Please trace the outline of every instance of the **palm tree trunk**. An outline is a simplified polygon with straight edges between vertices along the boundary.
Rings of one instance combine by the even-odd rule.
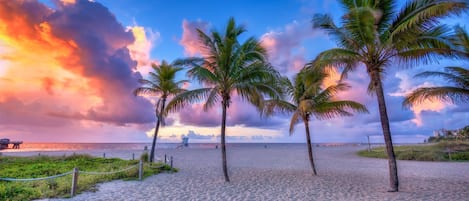
[[[312,150],[311,138],[310,135],[309,122],[308,118],[303,118],[304,123],[305,127],[307,142],[308,150],[308,154],[310,162],[311,167],[313,172],[313,175],[317,175],[317,174],[314,162]]]
[[[157,119],[152,144],[150,155],[150,163],[152,163],[154,159],[156,146],[156,142],[160,125],[161,119],[161,114],[164,109],[165,105],[166,98],[162,98],[162,103],[160,111],[156,111],[156,115]]]
[[[379,110],[382,129],[386,146],[387,153],[388,157],[388,161],[390,178],[390,188],[389,192],[397,192],[399,184],[398,178],[397,165],[394,151],[389,123],[388,115],[387,113],[384,95],[384,91],[382,85],[382,84],[378,70],[374,70],[370,73],[372,73],[371,78],[375,88],[378,101]]]
[[[226,120],[227,101],[224,97],[224,99],[222,102],[222,116],[221,135],[221,142],[222,160],[222,164],[225,181],[228,182],[230,181],[227,168],[226,148],[225,141]]]

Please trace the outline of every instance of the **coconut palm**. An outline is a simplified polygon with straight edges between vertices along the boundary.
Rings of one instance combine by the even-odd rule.
[[[389,192],[397,192],[399,187],[396,159],[394,153],[385,101],[384,92],[382,81],[387,68],[398,66],[396,62],[410,67],[416,64],[432,62],[440,55],[450,55],[448,34],[451,30],[446,26],[438,24],[438,20],[449,15],[462,13],[468,6],[467,0],[414,0],[407,2],[398,12],[397,1],[389,0],[343,0],[339,1],[345,9],[345,14],[341,19],[341,26],[336,25],[331,16],[318,14],[313,17],[313,27],[323,29],[337,41],[338,47],[320,53],[311,65],[317,67],[333,65],[343,68],[343,77],[346,77],[349,72],[362,67],[366,68],[370,81],[368,88],[370,93],[376,95],[378,103],[380,119],[388,157],[390,184]]]
[[[138,96],[154,96],[158,97],[155,107],[156,118],[156,122],[150,155],[150,162],[154,162],[153,161],[155,154],[155,148],[160,124],[164,124],[164,118],[165,116],[163,112],[165,108],[166,100],[171,96],[173,96],[185,91],[186,90],[181,88],[184,83],[188,81],[184,80],[175,81],[176,73],[182,70],[183,68],[174,66],[170,64],[163,60],[161,64],[159,65],[152,64],[153,72],[149,72],[149,79],[140,79],[139,82],[143,85],[134,90],[134,95]]]
[[[448,102],[469,102],[469,69],[462,67],[445,67],[445,72],[428,71],[421,73],[417,74],[416,77],[440,77],[444,79],[449,83],[452,83],[452,86],[426,87],[419,88],[407,95],[404,101],[404,106],[408,107],[414,104],[421,103],[426,100],[440,100]],[[469,60],[469,34],[461,27],[456,27],[455,30],[456,34],[453,41],[455,45],[455,50],[465,59]]]
[[[189,58],[180,60],[178,65],[185,65],[189,66],[188,76],[197,80],[204,86],[201,88],[187,91],[178,95],[168,104],[167,111],[171,111],[178,110],[189,104],[205,100],[203,107],[205,111],[213,107],[219,102],[221,102],[222,117],[221,122],[221,141],[222,163],[225,181],[229,182],[229,177],[227,169],[227,165],[225,139],[226,121],[227,111],[231,103],[231,99],[234,94],[238,95],[243,99],[258,107],[262,106],[264,96],[276,97],[280,95],[277,85],[278,72],[266,61],[266,50],[261,46],[259,41],[251,37],[242,43],[238,41],[238,36],[247,30],[242,26],[237,26],[234,19],[230,17],[224,34],[214,30],[207,34],[201,30],[197,29],[199,39],[201,44],[202,58]]]
[[[309,161],[312,169],[313,175],[317,175],[317,173],[314,162],[311,142],[311,138],[309,126],[309,122],[312,116],[319,120],[328,119],[339,116],[350,116],[353,114],[349,111],[364,112],[362,113],[368,112],[365,106],[356,102],[348,100],[337,100],[334,98],[338,92],[349,89],[348,85],[344,83],[333,85],[326,88],[322,87],[322,83],[329,74],[319,71],[308,71],[304,70],[299,73],[296,76],[293,84],[288,78],[284,78],[282,83],[285,88],[285,94],[288,97],[284,99],[274,99],[266,101],[263,110],[263,114],[270,116],[275,112],[279,112],[292,114],[289,131],[291,136],[295,126],[298,122],[302,121],[305,127],[305,131],[308,150]]]

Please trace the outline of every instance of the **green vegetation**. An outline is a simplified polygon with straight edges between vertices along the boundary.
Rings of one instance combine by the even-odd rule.
[[[86,155],[75,155],[71,156],[63,156],[59,157],[45,156],[23,157],[0,156],[0,177],[5,178],[37,178],[46,177],[69,172],[76,166],[80,171],[97,172],[108,172],[121,170],[138,164],[138,160],[125,160],[114,158],[97,158]],[[71,188],[71,175],[48,180],[21,182],[0,181],[0,201],[19,200],[29,200],[42,198],[59,197],[69,197]],[[103,175],[95,175],[79,174],[77,189],[78,193],[85,191],[92,191],[96,190],[96,184],[102,182],[118,179],[138,179],[138,168],[133,168],[127,171],[113,174]],[[151,169],[147,163],[144,167],[144,178],[163,171],[169,171],[178,172],[175,168],[171,169],[167,164],[154,164]]]
[[[443,141],[435,144],[419,145],[395,146],[395,152],[397,160],[406,160],[429,161],[469,161],[469,141]],[[370,152],[367,150],[358,151],[358,155],[366,157],[383,158],[387,158],[384,147],[373,148]]]

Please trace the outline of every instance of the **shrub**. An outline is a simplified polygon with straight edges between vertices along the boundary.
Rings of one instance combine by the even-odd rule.
[[[144,151],[146,152],[144,152],[141,154],[140,159],[144,162],[149,162],[149,156],[148,152]]]

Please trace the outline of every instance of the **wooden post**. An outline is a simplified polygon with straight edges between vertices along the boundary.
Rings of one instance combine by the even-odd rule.
[[[139,170],[138,175],[140,182],[142,180],[143,174],[143,162],[141,159],[139,162]]]
[[[447,150],[450,162],[452,160],[451,153],[451,149],[448,148]]]
[[[171,155],[170,160],[170,166],[172,170],[173,167],[173,157]]]
[[[73,170],[72,177],[71,195],[71,197],[75,196],[76,192],[77,185],[79,172],[78,170],[79,169],[75,167]]]
[[[103,158],[106,158],[106,153],[104,151],[103,156]]]
[[[370,141],[370,137],[371,136],[367,135],[368,145],[368,152],[371,152],[371,146]]]
[[[164,158],[164,163],[167,164],[167,155],[165,153]]]
[[[132,153],[132,160],[135,160],[135,155],[136,154]]]

